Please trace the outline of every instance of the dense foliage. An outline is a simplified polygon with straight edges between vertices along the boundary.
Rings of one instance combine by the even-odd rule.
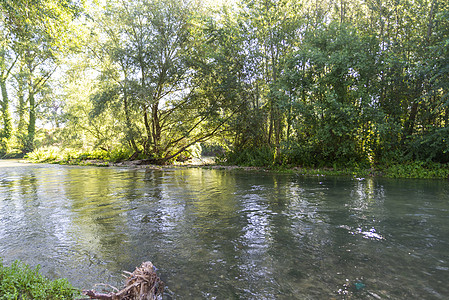
[[[80,295],[79,291],[75,290],[68,281],[64,279],[60,279],[52,281],[42,276],[39,272],[39,267],[33,268],[18,261],[15,261],[10,267],[4,266],[0,259],[0,299],[23,299],[46,300],[54,299],[55,300],[72,299]]]
[[[128,158],[145,158],[157,163],[169,163],[196,145],[220,145],[227,163],[262,166],[286,164],[314,167],[355,167],[384,166],[415,162],[428,165],[449,163],[449,2],[441,0],[340,0],[336,1],[288,0],[242,0],[229,5],[209,6],[198,1],[170,0],[106,1],[105,5],[84,5],[78,1],[1,1],[0,87],[2,92],[0,151],[26,153],[43,146],[77,149],[82,152],[103,150],[107,153],[127,153]]]

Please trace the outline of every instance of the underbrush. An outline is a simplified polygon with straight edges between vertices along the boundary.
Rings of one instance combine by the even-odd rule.
[[[267,148],[261,148],[259,149],[244,150],[237,152],[230,152],[217,162],[230,165],[262,167],[276,172],[287,173],[297,173],[305,175],[351,176],[361,177],[372,176],[381,176],[391,178],[442,179],[449,178],[449,164],[437,163],[439,162],[413,160],[407,161],[393,160],[385,161],[379,164],[371,165],[366,162],[349,161],[345,163],[330,162],[322,161],[319,165],[309,164],[298,166],[288,155],[284,156],[281,163],[273,163],[273,153]]]
[[[385,167],[384,171],[386,177],[395,178],[423,178],[421,179],[430,178],[448,178],[449,174],[449,165],[433,162],[413,161],[399,164],[392,164],[391,166]]]
[[[44,147],[35,150],[27,154],[25,158],[33,162],[46,163],[73,164],[90,164],[94,161],[104,162],[105,166],[109,162],[117,162],[129,159],[133,153],[131,150],[123,149],[115,149],[110,151],[102,150],[81,151],[72,149],[61,149],[57,147]]]
[[[254,167],[265,168],[277,172],[285,172],[300,173],[306,175],[352,176],[362,177],[369,176],[382,176],[392,178],[437,178],[442,179],[449,178],[449,164],[445,164],[427,161],[410,161],[401,163],[392,161],[372,166],[363,162],[359,164],[354,162],[343,164],[334,163],[330,166],[326,166],[324,162],[322,166],[298,166],[288,160],[284,159],[282,163],[273,163],[274,153],[268,148],[261,148],[254,150],[244,150],[237,152],[230,152],[216,160],[218,164],[232,165],[246,167]],[[107,166],[109,162],[116,162],[128,160],[133,154],[131,150],[123,149],[116,149],[111,151],[99,150],[94,150],[86,152],[70,149],[62,149],[55,147],[44,147],[27,154],[25,158],[33,162],[66,164]]]
[[[218,162],[223,163],[230,165],[236,165],[248,167],[267,167],[273,165],[274,153],[270,148],[266,147],[260,147],[258,148],[243,149],[238,151],[231,151],[227,153],[222,157],[219,157]]]
[[[373,169],[349,168],[336,168],[338,169],[330,168],[310,168],[294,167],[290,168],[280,167],[278,168],[273,168],[274,171],[282,173],[292,173],[309,176],[345,176],[360,177],[377,176],[381,175],[381,173]]]
[[[45,300],[57,300],[74,299],[82,294],[78,291],[65,279],[59,279],[52,281],[46,278],[39,273],[39,266],[33,268],[16,260],[10,267],[4,266],[2,261],[0,258],[0,299],[22,299]]]
[[[413,162],[388,164],[375,166],[368,168],[359,167],[341,168],[323,167],[325,168],[304,168],[296,167],[288,168],[281,167],[277,169],[277,171],[284,172],[290,172],[299,173],[303,175],[317,175],[340,176],[353,176],[358,177],[377,176],[391,178],[425,179],[445,179],[449,178],[449,165],[440,163],[430,162],[415,161]]]

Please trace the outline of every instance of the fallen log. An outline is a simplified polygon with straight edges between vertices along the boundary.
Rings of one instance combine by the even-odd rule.
[[[129,275],[126,276],[125,287],[121,290],[116,292],[104,293],[97,292],[93,290],[87,290],[83,291],[83,294],[88,296],[92,299],[109,300],[151,300],[162,299],[165,284],[157,275],[154,266],[150,261],[142,263],[133,273],[123,272]]]

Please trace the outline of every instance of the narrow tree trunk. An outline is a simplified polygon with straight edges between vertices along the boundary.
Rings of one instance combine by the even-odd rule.
[[[19,118],[18,123],[18,130],[19,135],[24,132],[25,132],[25,123],[26,125],[25,116],[25,110],[26,106],[23,88],[23,82],[20,80],[18,80],[18,89],[17,93],[18,101],[18,114]]]
[[[9,109],[9,102],[5,80],[0,80],[0,84],[2,97],[1,109],[3,121],[3,131],[1,135],[1,136],[7,140],[9,140],[11,136],[12,130],[12,126],[11,115]]]
[[[416,118],[418,114],[419,106],[419,100],[422,94],[423,90],[423,85],[426,81],[424,75],[423,75],[418,78],[417,83],[415,89],[414,97],[415,99],[412,105],[410,110],[409,117],[404,127],[404,137],[402,138],[406,138],[413,134],[416,121]],[[430,39],[432,32],[433,23],[434,7],[437,0],[433,0],[430,9],[429,13],[429,17],[427,25],[427,32],[425,41],[425,45],[427,48],[430,44]]]
[[[125,83],[124,92],[124,96],[123,94],[124,100],[124,104],[125,118],[127,129],[127,137],[133,149],[137,154],[138,150],[138,149],[134,139],[134,136],[132,130],[132,126],[129,114],[127,88]]]
[[[419,105],[418,103],[418,99],[416,99],[413,103],[410,111],[408,120],[407,121],[404,125],[404,129],[403,140],[404,140],[409,136],[413,134],[413,131],[417,114],[418,112]]]
[[[28,98],[29,104],[29,121],[27,131],[27,137],[26,141],[25,150],[27,152],[32,152],[34,149],[35,129],[36,122],[35,99],[33,92],[31,90]]]
[[[153,136],[153,150],[158,157],[163,153],[158,153],[160,152],[161,134],[161,128],[160,124],[158,106],[158,102],[156,102],[156,103],[152,105],[152,126],[153,132],[152,130]]]
[[[152,137],[151,128],[149,124],[148,114],[146,105],[143,110],[144,116],[144,124],[146,129],[147,139],[147,140],[144,146],[144,153],[147,155],[149,155],[149,146],[151,145],[152,141]]]
[[[280,156],[280,144],[282,129],[282,118],[280,110],[277,101],[276,97],[271,99],[272,103],[271,107],[272,111],[272,116],[273,120],[272,124],[274,132],[275,156],[276,161]],[[273,33],[274,32],[270,31],[270,50],[272,69],[272,81],[275,85],[277,81],[278,70],[277,72],[277,67],[278,53],[275,48],[274,43],[274,38]]]
[[[27,64],[28,72],[28,76],[27,80],[28,80],[27,86],[28,90],[28,95],[29,115],[27,131],[27,134],[25,142],[25,149],[23,149],[25,153],[34,151],[35,128],[36,122],[36,109],[34,85],[32,74],[33,74],[33,66],[31,61],[28,61]]]
[[[433,25],[434,11],[435,5],[437,1],[438,0],[433,0],[431,6],[429,14],[429,17],[427,29],[427,33],[426,40],[427,44],[430,44],[430,39],[432,32]]]
[[[143,109],[144,117],[144,124],[146,129],[147,139],[147,140],[144,146],[144,154],[149,155],[150,150],[150,146],[152,143],[152,133],[151,128],[149,123],[148,112],[147,101],[146,97],[142,94]],[[141,89],[142,91],[146,91],[145,74],[145,68],[143,59],[142,54],[142,49],[139,49],[139,60],[141,76]]]

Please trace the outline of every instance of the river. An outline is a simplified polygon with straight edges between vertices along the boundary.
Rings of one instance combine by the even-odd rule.
[[[39,264],[43,274],[51,279],[65,277],[80,289],[102,289],[94,284],[104,283],[122,287],[122,270],[132,271],[144,261],[152,261],[167,287],[165,299],[448,299],[449,292],[449,182],[444,180],[392,180],[379,178],[307,177],[291,174],[271,174],[265,172],[192,168],[142,169],[111,167],[107,168],[28,164],[0,160],[0,256],[6,266],[18,259],[33,266]]]

